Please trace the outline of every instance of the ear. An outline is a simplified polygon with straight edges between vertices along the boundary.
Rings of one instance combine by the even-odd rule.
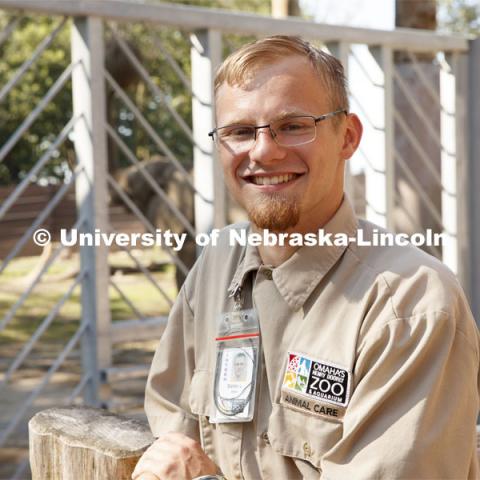
[[[363,132],[363,128],[362,124],[360,120],[356,114],[351,113],[346,116],[346,123],[344,127],[344,134],[343,143],[342,147],[341,154],[342,159],[346,160],[350,158],[358,148]]]

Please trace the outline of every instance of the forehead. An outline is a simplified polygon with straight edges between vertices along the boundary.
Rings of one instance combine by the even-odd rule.
[[[283,59],[272,64],[263,65],[256,68],[245,82],[239,85],[222,84],[217,91],[216,102],[217,123],[225,124],[241,121],[265,121],[286,113],[306,113],[315,115],[326,113],[329,103],[329,94],[317,72],[306,58],[295,56]]]

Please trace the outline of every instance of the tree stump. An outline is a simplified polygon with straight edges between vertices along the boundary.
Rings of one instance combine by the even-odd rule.
[[[35,415],[29,422],[29,450],[32,480],[104,480],[109,479],[130,480],[132,472],[138,460],[147,447],[154,441],[147,423],[112,414],[103,410],[86,407],[65,407],[46,410]]]

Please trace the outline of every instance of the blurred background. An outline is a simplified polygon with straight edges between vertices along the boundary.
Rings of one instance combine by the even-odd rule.
[[[359,114],[365,126],[365,141],[350,163],[345,185],[359,215],[398,232],[445,232],[447,240],[442,247],[424,247],[456,272],[478,316],[478,243],[479,219],[473,206],[478,200],[478,166],[472,166],[472,118],[478,122],[478,101],[471,84],[475,61],[479,63],[480,4],[473,0],[280,0],[104,1],[101,8],[89,2],[23,1],[0,0],[0,479],[28,478],[28,421],[35,412],[56,405],[89,404],[143,418],[143,391],[150,361],[179,288],[199,252],[193,241],[194,234],[246,218],[244,212],[228,197],[207,131],[214,125],[211,84],[215,69],[224,57],[244,43],[268,34],[298,34],[341,58],[349,79],[351,110]],[[59,242],[61,228],[90,232],[149,232],[170,230],[188,235],[187,245],[178,253],[164,247],[66,247]],[[33,232],[41,227],[51,232],[52,241],[42,247],[32,241]]]

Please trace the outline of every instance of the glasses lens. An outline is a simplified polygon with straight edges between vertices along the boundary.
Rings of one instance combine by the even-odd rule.
[[[271,124],[271,128],[275,135],[275,140],[279,145],[286,146],[293,146],[308,143],[314,140],[316,135],[316,127],[314,118],[307,116],[299,116],[295,117],[290,117],[276,121]]]
[[[235,152],[247,150],[252,146],[255,138],[255,128],[251,126],[237,125],[224,127],[217,130],[215,137],[218,146],[222,146]]]

